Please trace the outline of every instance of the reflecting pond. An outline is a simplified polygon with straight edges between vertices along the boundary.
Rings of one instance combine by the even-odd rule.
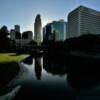
[[[74,71],[71,72],[70,71],[71,69],[67,66],[72,65],[77,69],[77,65],[78,66],[83,63],[77,64],[76,61],[70,62],[65,58],[64,57],[50,56],[45,56],[37,58],[32,58],[34,57],[30,56],[29,57],[25,59],[19,63],[21,70],[16,79],[11,82],[10,86],[12,86],[12,87],[20,85],[21,87],[19,91],[15,97],[14,100],[23,100],[27,98],[28,98],[31,100],[33,100],[35,97],[35,100],[42,98],[40,99],[46,99],[46,100],[50,99],[67,100],[73,100],[96,99],[100,100],[100,86],[99,84],[93,85],[90,87],[88,86],[92,84],[90,83],[95,83],[94,77],[92,81],[89,78],[93,77],[92,74],[88,76],[85,72],[81,73],[76,72],[76,69],[75,71],[77,74],[73,74],[71,75],[72,72],[74,73]],[[88,78],[84,77],[82,77],[86,75],[84,74],[86,74]],[[75,77],[78,77],[78,79],[75,79]],[[73,84],[75,84],[74,87],[73,89]],[[82,88],[77,88],[77,87],[81,87]],[[82,68],[80,69],[84,70]],[[82,66],[83,68],[83,65],[80,66]],[[76,89],[75,87],[76,85]]]

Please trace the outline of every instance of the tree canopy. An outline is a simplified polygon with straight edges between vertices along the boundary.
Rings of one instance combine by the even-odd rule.
[[[0,32],[0,51],[8,50],[10,47],[10,39],[8,37],[9,34],[7,26],[5,26],[5,25],[1,27]]]

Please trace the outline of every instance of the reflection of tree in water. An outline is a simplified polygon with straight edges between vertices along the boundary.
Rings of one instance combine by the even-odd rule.
[[[67,63],[63,62],[63,56],[62,58],[54,56],[44,56],[43,59],[43,68],[48,72],[53,74],[54,75],[63,75],[67,74],[67,81],[69,85],[73,88],[77,89],[81,89],[81,90],[85,88],[85,89],[88,88],[95,86],[99,84],[100,84],[100,70],[99,65],[100,67],[100,63],[99,59],[88,58],[79,56],[72,56],[72,57],[70,56],[66,57],[66,62]]]
[[[99,84],[100,84],[100,70],[99,66],[100,68],[100,63],[99,59],[87,57],[86,59],[86,57],[76,56],[72,56],[71,58],[70,56],[69,63],[69,70],[67,79],[69,84],[70,84],[71,87],[78,89],[82,89],[91,88]]]
[[[41,62],[42,64],[41,58],[35,58],[35,73],[38,80],[41,80],[41,73],[42,75],[41,71],[42,73],[42,67]]]
[[[63,75],[67,73],[67,67],[65,63],[62,61],[64,61],[63,58],[58,57],[54,56],[52,57],[48,56],[44,56],[43,61],[43,68],[48,72],[52,73],[54,75],[58,75],[56,74],[61,75]]]

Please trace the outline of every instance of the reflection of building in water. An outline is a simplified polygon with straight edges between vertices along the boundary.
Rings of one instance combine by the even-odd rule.
[[[41,78],[42,70],[42,59],[40,58],[36,58],[35,61],[35,73],[38,80],[42,79]]]
[[[24,63],[29,65],[33,64],[33,58],[34,57],[30,56],[23,60]]]
[[[43,59],[43,69],[44,69],[48,72],[54,75],[65,75],[67,72],[67,66],[65,62],[64,63],[64,58],[53,56],[52,57],[48,56],[44,56]]]

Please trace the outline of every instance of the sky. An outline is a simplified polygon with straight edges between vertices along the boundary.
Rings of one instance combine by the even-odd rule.
[[[94,9],[100,11],[100,0],[0,0],[0,26],[1,28],[4,24],[5,25],[7,26],[9,30],[14,28],[14,25],[20,25],[21,31],[21,32],[30,30],[34,32],[34,23],[36,15],[39,14],[41,15],[42,22],[42,26],[46,25],[46,24],[55,20],[65,19],[63,20],[67,21],[67,19],[68,13],[76,8],[81,5]]]

